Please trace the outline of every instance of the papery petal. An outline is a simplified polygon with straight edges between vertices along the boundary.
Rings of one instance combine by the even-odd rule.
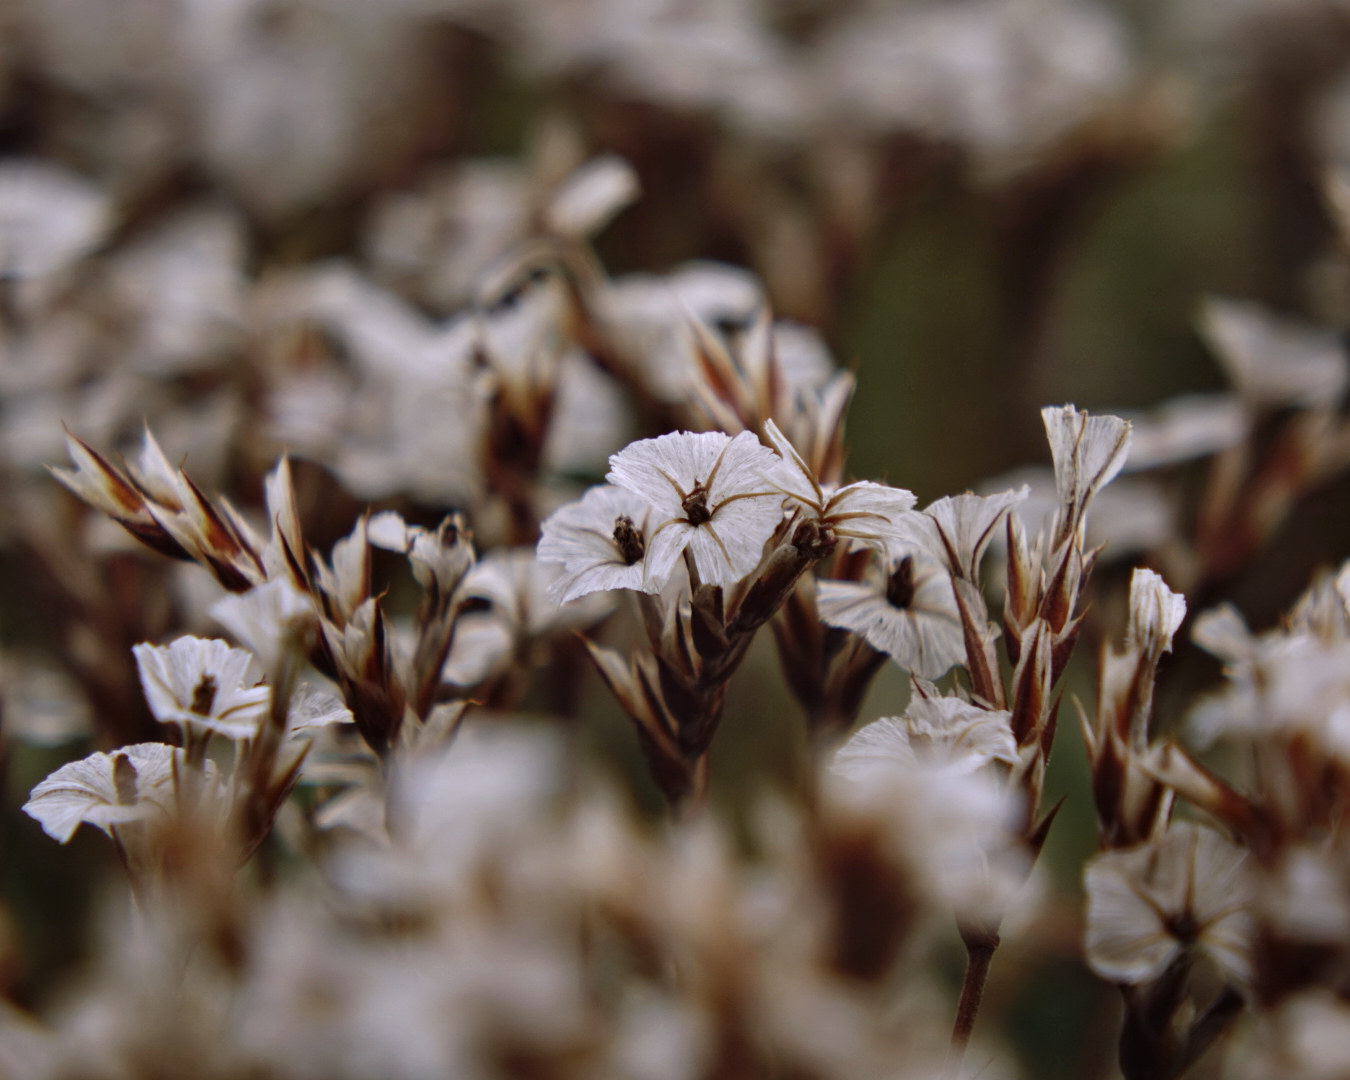
[[[1028,497],[1029,490],[1025,485],[1018,489],[984,496],[969,493],[941,498],[928,506],[921,514],[912,512],[902,516],[895,522],[903,543],[914,546],[947,567],[953,575],[976,581],[983,553],[996,534],[1005,514],[1017,503]]]
[[[143,689],[152,712],[160,722],[196,727],[235,739],[247,739],[254,735],[269,706],[270,689],[250,678],[250,668],[255,662],[253,654],[232,647],[218,639],[205,640],[184,635],[165,648],[144,643],[133,647]],[[207,680],[212,684],[207,708],[199,708],[196,699]]]
[[[949,576],[939,565],[927,560],[916,560],[914,594],[907,608],[898,608],[888,602],[879,585],[825,580],[817,584],[817,609],[822,622],[859,633],[871,646],[891,656],[895,662],[921,678],[935,679],[966,658],[965,642]]]
[[[616,214],[639,197],[638,175],[628,163],[616,155],[606,154],[584,164],[565,179],[554,192],[545,213],[545,222],[549,230],[562,236],[582,238],[598,230]]]
[[[1054,464],[1058,497],[1061,504],[1081,511],[1087,501],[1113,478],[1125,464],[1130,444],[1130,425],[1120,418],[1107,415],[1093,416],[1070,405],[1044,407],[1042,414]]]
[[[883,718],[861,728],[836,752],[831,769],[842,775],[856,775],[858,771],[893,764],[957,774],[966,774],[997,760],[1013,766],[1018,763],[1017,747],[1010,728],[1010,713],[985,710],[957,698],[938,696],[927,698],[915,694],[904,716]]]
[[[868,481],[856,481],[829,495],[824,515],[840,534],[875,544],[886,554],[897,555],[903,546],[900,520],[912,510],[916,498],[910,491]]]
[[[1127,648],[1143,649],[1155,657],[1171,649],[1173,636],[1184,620],[1187,608],[1185,597],[1170,590],[1159,574],[1146,568],[1137,568],[1133,571],[1130,588],[1130,621],[1127,639]]]
[[[124,747],[111,754],[101,752],[62,766],[35,787],[23,809],[42,825],[47,834],[61,843],[66,843],[81,823],[90,823],[108,832],[117,824],[141,819],[166,808],[172,795],[173,759],[182,752],[162,743],[144,743]],[[116,772],[118,756],[125,758],[133,769],[134,797],[128,799],[125,792],[119,794]]]
[[[301,683],[294,692],[288,705],[287,724],[288,733],[312,732],[316,729],[337,723],[353,723],[353,714],[337,696],[320,690],[308,683]]]
[[[700,477],[709,485],[709,505],[715,508],[721,506],[728,497],[758,493],[776,500],[779,496],[764,483],[764,476],[779,465],[780,460],[774,451],[764,446],[752,432],[742,431],[733,438],[716,464],[716,473],[710,482],[707,476]]]
[[[304,650],[316,627],[318,614],[313,598],[297,589],[287,580],[277,579],[253,588],[242,594],[229,594],[210,608],[212,617],[256,655],[265,668],[273,671],[286,650]]]
[[[1087,956],[1090,966],[1106,979],[1133,984],[1158,977],[1183,948],[1195,946],[1210,955],[1229,977],[1245,983],[1250,977],[1253,921],[1250,911],[1252,891],[1248,873],[1248,853],[1212,829],[1186,822],[1173,824],[1160,839],[1134,848],[1104,853],[1090,860],[1085,875],[1088,897]],[[1172,928],[1180,926],[1194,927],[1194,938],[1179,939]]]
[[[660,592],[661,585],[657,582],[646,582],[646,566],[640,561],[630,566],[617,562],[582,564],[580,570],[567,570],[549,586],[548,595],[562,605],[595,592],[623,589],[651,593]]]
[[[660,591],[670,579],[676,564],[692,536],[697,530],[682,520],[671,520],[657,526],[648,536],[645,559],[644,591]]]
[[[684,518],[685,514],[681,501],[699,481],[706,485],[715,466],[733,440],[722,432],[675,432],[633,443],[610,458],[610,471],[605,478],[608,482],[639,495],[665,516]]]
[[[1087,963],[1097,975],[1113,982],[1135,984],[1157,978],[1181,951],[1181,946],[1165,928],[1155,909],[1134,879],[1136,861],[1127,859],[1134,852],[1107,852],[1090,858],[1085,873],[1085,885],[1088,899],[1085,947]]]

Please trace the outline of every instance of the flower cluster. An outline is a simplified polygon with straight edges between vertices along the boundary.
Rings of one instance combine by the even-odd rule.
[[[1101,1038],[1029,1048],[1011,1018],[1062,1016],[1066,977],[1094,1033],[1119,1020],[1118,1065],[1127,1080],[1206,1074],[1310,1080],[1349,1072],[1350,1018],[1350,562],[1308,578],[1310,555],[1336,565],[1350,542],[1334,513],[1350,460],[1350,153],[1343,138],[1350,58],[1343,0],[1118,3],[1111,0],[137,0],[0,0],[0,778],[12,795],[0,825],[12,869],[0,887],[0,1075],[47,1080],[160,1077],[896,1078],[1052,1075],[1076,1042],[1075,1076],[1108,1069]],[[1116,415],[1097,401],[1153,399],[1123,374],[1171,334],[1154,365],[1213,363],[1212,388]],[[1164,166],[1173,188],[1201,175],[1198,221],[1132,224]],[[1153,241],[1196,260],[1150,277]],[[1260,299],[1201,298],[1240,282]],[[1258,178],[1215,182],[1240,157]],[[1128,307],[1149,296],[1148,332]]]

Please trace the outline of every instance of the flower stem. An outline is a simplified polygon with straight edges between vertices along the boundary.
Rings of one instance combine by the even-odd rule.
[[[999,943],[998,933],[992,933],[967,936],[963,931],[967,952],[967,963],[952,1036],[953,1059],[953,1073],[959,1071],[981,1003],[992,957]]]

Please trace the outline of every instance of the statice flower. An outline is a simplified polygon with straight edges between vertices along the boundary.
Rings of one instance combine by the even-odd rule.
[[[930,504],[923,512],[906,515],[900,523],[903,540],[943,564],[953,576],[971,582],[979,582],[979,567],[988,546],[1001,530],[1005,516],[1015,505],[1027,498],[1029,490],[1025,487],[989,495],[964,494],[944,497]]]
[[[774,478],[790,505],[799,508],[819,523],[823,536],[830,538],[848,538],[886,552],[897,536],[896,520],[913,507],[915,499],[911,492],[868,481],[859,481],[840,487],[821,484],[813,471],[773,421],[765,421],[766,434],[784,462]]]
[[[947,726],[966,727],[971,718],[956,706],[939,706],[921,717],[922,705],[912,721],[881,721],[863,728],[837,752],[824,787],[825,802],[834,814],[874,821],[887,837],[887,846],[908,860],[919,884],[955,907],[960,917],[978,920],[1000,917],[1025,884],[1029,866],[1011,828],[1021,812],[1019,794],[1008,789],[984,766],[990,760],[1008,760],[1010,747],[1000,736],[988,737],[1001,725],[1006,730],[1007,713],[994,713],[969,729],[974,738],[968,753],[958,748],[963,736]],[[929,748],[917,753],[917,742],[934,735]]]
[[[232,648],[223,640],[183,636],[166,646],[142,644],[133,647],[143,689],[156,720],[196,735],[216,733],[237,741],[253,738],[269,707],[270,690],[248,676],[255,657],[243,650]]]
[[[679,556],[688,548],[701,579],[709,584],[732,585],[750,573],[760,561],[764,545],[782,520],[782,496],[764,477],[775,468],[779,458],[747,431],[733,438],[721,432],[677,432],[633,443],[610,459],[611,468],[607,480],[644,498],[655,511],[646,543],[644,586],[661,586],[668,579]]]
[[[659,584],[646,581],[646,545],[654,509],[635,493],[608,485],[600,485],[589,489],[579,501],[560,508],[543,523],[537,558],[544,563],[562,563],[565,572],[549,586],[549,595],[564,603],[593,592],[615,589],[659,592]]]
[[[1244,983],[1250,978],[1252,922],[1246,853],[1214,830],[1183,822],[1172,826],[1160,840],[1129,849],[1103,853],[1090,860],[1085,875],[1088,903],[1086,949],[1088,962],[1099,975],[1117,982],[1133,984],[1158,978],[1188,949],[1197,948],[1210,956],[1227,975]]]
[[[833,771],[846,776],[888,761],[955,774],[971,773],[997,761],[1013,767],[1020,760],[1009,724],[1010,714],[1004,710],[986,710],[955,696],[942,696],[931,683],[919,682],[905,714],[899,717],[883,717],[863,727],[834,755]]]
[[[887,562],[885,571],[862,582],[823,580],[818,583],[817,607],[823,623],[858,633],[873,647],[891,656],[899,665],[921,678],[936,679],[965,658],[965,647],[960,616],[952,588],[952,579],[939,562],[923,555],[905,554]]]
[[[175,797],[174,775],[176,767],[182,767],[182,751],[161,743],[144,743],[124,747],[110,754],[100,752],[64,765],[38,784],[23,808],[55,840],[66,844],[81,823],[92,824],[112,836],[116,827],[170,811]]]

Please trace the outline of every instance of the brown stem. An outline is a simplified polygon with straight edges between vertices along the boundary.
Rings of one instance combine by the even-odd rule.
[[[681,822],[689,821],[697,817],[707,805],[709,788],[709,755],[705,752],[693,765],[690,778],[691,782],[689,788],[672,807],[673,815],[676,821]]]
[[[968,935],[963,931],[967,952],[967,963],[952,1036],[953,1060],[953,1074],[959,1071],[982,1000],[992,958],[1000,940],[996,932]]]

